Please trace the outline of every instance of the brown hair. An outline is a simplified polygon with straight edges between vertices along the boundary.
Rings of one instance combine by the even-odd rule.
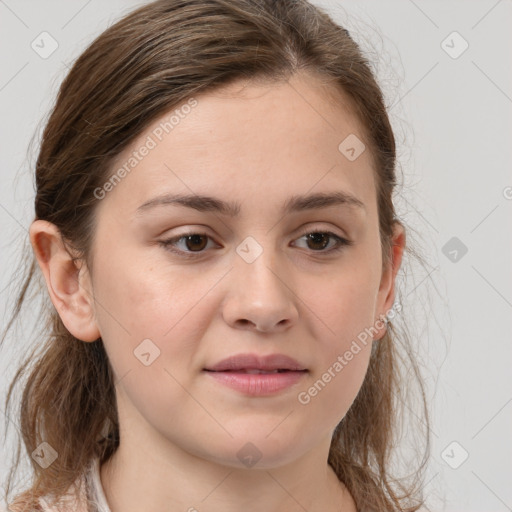
[[[383,265],[389,265],[395,213],[392,197],[395,186],[395,140],[381,91],[365,57],[348,32],[333,21],[324,11],[302,0],[158,0],[136,10],[105,30],[78,58],[62,84],[44,131],[36,164],[35,217],[56,224],[68,246],[92,269],[91,246],[94,235],[95,190],[107,181],[113,160],[156,118],[190,98],[241,78],[269,81],[285,80],[300,70],[308,71],[342,91],[361,120],[374,162]],[[50,493],[60,497],[85,470],[91,458],[109,459],[120,443],[113,374],[101,339],[85,344],[69,333],[49,299],[32,251],[25,252],[23,281],[2,341],[22,309],[32,285],[41,301],[41,342],[24,361],[10,385],[6,405],[10,403],[15,384],[28,372],[18,416],[22,440],[29,455],[45,440],[58,452],[58,458],[44,470],[29,456],[34,478],[29,489],[15,498],[12,510],[38,510],[37,497]],[[406,328],[401,332],[390,321],[385,337],[374,344],[366,377],[356,399],[334,432],[328,461],[353,496],[359,510],[416,511],[423,501],[420,475],[428,455],[418,465],[413,483],[390,475],[390,459],[398,443],[397,430],[406,399],[401,372],[403,366],[419,384],[427,455],[429,444],[428,412],[420,373],[411,350]],[[16,463],[10,472],[7,495],[20,458],[19,442]]]

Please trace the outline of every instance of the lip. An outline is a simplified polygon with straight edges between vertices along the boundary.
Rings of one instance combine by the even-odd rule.
[[[214,365],[206,368],[204,370],[217,372],[224,371],[254,370],[271,371],[277,370],[302,371],[307,369],[296,360],[283,354],[272,354],[265,356],[260,356],[256,354],[238,354],[222,360]]]
[[[239,354],[223,360],[210,367],[203,369],[205,373],[218,382],[244,394],[254,396],[272,395],[288,388],[298,383],[309,371],[295,359],[283,354],[273,354],[265,356],[259,356],[255,354]]]

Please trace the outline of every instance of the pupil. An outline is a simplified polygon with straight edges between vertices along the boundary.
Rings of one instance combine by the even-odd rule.
[[[310,241],[312,240],[314,243],[318,243],[321,241],[318,239],[324,238],[325,240],[325,234],[319,233],[308,234]],[[320,249],[326,248],[324,247],[328,244],[326,243],[322,243]]]
[[[191,248],[189,243],[192,239],[194,241],[191,243],[196,243],[199,238],[206,238],[202,235],[189,235],[187,238],[187,248],[191,250],[193,250],[193,248],[192,246]],[[203,243],[201,248],[200,246],[199,250],[200,250],[204,248],[205,244]]]

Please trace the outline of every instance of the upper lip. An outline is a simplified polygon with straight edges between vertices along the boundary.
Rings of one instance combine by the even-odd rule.
[[[280,370],[303,371],[307,369],[296,360],[283,354],[273,354],[265,356],[261,356],[256,354],[238,354],[222,360],[212,366],[205,368],[205,370],[212,371],[225,371],[248,370],[253,369],[267,371]]]

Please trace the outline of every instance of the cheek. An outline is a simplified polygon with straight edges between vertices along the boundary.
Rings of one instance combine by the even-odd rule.
[[[378,288],[372,280],[367,268],[364,269],[353,267],[339,273],[339,276],[332,277],[325,281],[323,286],[311,282],[302,288],[306,303],[315,327],[315,339],[323,345],[323,352],[331,360],[334,355],[349,349],[352,340],[374,324],[375,304]]]
[[[314,326],[314,337],[319,361],[309,382],[300,391],[297,398],[299,404],[314,417],[323,419],[321,423],[333,428],[341,421],[357,396],[365,377],[371,353],[372,337],[370,329],[374,324],[374,316],[376,286],[369,277],[368,268],[360,270],[354,267],[350,272],[341,272],[339,278],[326,283],[322,292],[317,286],[302,288],[309,298],[307,302],[310,317]]]
[[[166,278],[151,269],[119,262],[119,266],[105,265],[102,269],[102,275],[98,274],[98,282],[109,284],[99,287],[102,305],[98,310],[100,329],[107,354],[117,380],[119,414],[128,422],[135,416],[142,415],[155,428],[171,439],[174,431],[191,432],[187,418],[176,415],[176,406],[193,411],[200,409],[187,391],[192,388],[194,364],[200,341],[203,337],[203,326],[206,320],[204,306],[200,299],[209,290],[192,286],[190,280],[178,275]],[[201,420],[204,425],[209,418],[205,413]]]
[[[199,322],[198,316],[201,308],[197,307],[203,293],[180,275],[164,277],[148,265],[144,266],[143,258],[124,258],[122,254],[113,255],[109,258],[97,259],[94,290],[96,302],[96,318],[107,353],[118,378],[132,370],[138,371],[146,362],[157,361],[159,366],[171,368],[179,368],[180,372],[188,369],[191,355],[196,349],[193,340],[200,339]]]
[[[360,390],[366,374],[371,353],[371,339],[364,343],[355,341],[340,344],[338,350],[333,350],[322,367],[317,369],[307,384],[297,395],[298,406],[307,417],[312,418],[312,427],[322,425],[326,432],[331,432],[347,413]]]
[[[116,332],[123,337],[152,337],[161,338],[175,326],[181,317],[197,303],[199,292],[177,272],[165,274],[145,253],[129,245],[116,250],[105,241],[106,249],[97,259],[94,288],[98,304],[97,311],[99,320],[106,331]]]

